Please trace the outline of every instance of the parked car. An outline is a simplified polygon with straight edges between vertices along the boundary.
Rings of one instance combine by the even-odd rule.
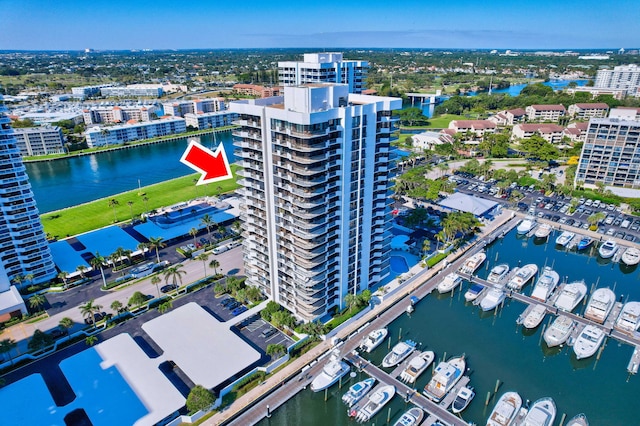
[[[100,321],[106,317],[106,313],[104,312],[100,312],[102,313],[95,313],[93,314],[93,318],[89,317],[85,318],[84,320],[85,324],[90,325],[94,323],[95,320],[96,324],[99,320]]]
[[[178,285],[174,284],[169,284],[164,286],[160,289],[162,293],[167,293],[174,290],[178,288]]]
[[[240,303],[234,300],[234,301],[227,305],[225,307],[230,310],[233,310],[237,308],[242,305]]]
[[[229,297],[219,302],[225,307],[232,303],[237,302],[233,297]]]
[[[248,309],[246,306],[242,305],[240,306],[239,306],[232,311],[232,315],[235,316],[236,316],[248,310]]]
[[[272,327],[265,330],[261,333],[261,337],[266,338],[270,337],[275,334],[277,333],[277,329],[276,329]]]

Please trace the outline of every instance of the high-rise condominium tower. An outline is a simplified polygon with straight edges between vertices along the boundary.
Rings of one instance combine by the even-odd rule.
[[[326,53],[314,53],[304,54],[304,58],[302,62],[289,61],[278,63],[278,74],[280,85],[289,86],[312,83],[337,83],[348,84],[350,93],[361,93],[366,87],[366,79],[369,67],[368,61],[348,60],[343,60],[342,53],[330,52]]]
[[[285,88],[284,96],[231,103],[230,110],[239,114],[240,128],[234,131],[234,141],[240,161],[244,201],[242,213],[244,241],[243,252],[248,285],[257,285],[274,300],[307,321],[323,316],[333,307],[344,307],[344,295],[358,293],[378,283],[389,274],[390,242],[390,179],[395,169],[390,146],[395,120],[392,111],[401,107],[401,99],[350,94],[347,84],[312,84]]]
[[[0,260],[3,264],[9,278],[15,282],[17,276],[31,276],[34,283],[46,281],[56,276],[56,271],[42,225],[40,221],[39,214],[24,165],[6,112],[7,111],[0,94],[0,249]]]

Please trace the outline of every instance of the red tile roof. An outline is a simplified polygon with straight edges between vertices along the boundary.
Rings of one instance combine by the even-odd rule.
[[[512,114],[514,116],[522,116],[526,115],[526,111],[524,109],[520,108],[515,108],[517,109],[508,110],[507,112]]]
[[[553,124],[543,123],[541,124],[531,123],[529,124],[519,124],[518,126],[525,132],[553,133],[562,132],[564,128],[561,126]]]
[[[531,105],[532,108],[539,111],[565,111],[565,107],[562,105]]]
[[[485,129],[490,129],[488,128],[495,129],[497,124],[488,120],[454,120],[454,124],[459,128],[464,128]]]
[[[607,109],[610,107],[605,103],[576,103],[575,105],[580,108],[583,109]]]

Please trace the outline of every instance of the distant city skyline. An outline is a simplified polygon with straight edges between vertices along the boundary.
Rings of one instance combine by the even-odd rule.
[[[45,0],[23,0],[6,3],[0,16],[0,50],[81,50],[89,47],[96,50],[246,48],[401,48],[556,49],[599,49],[638,48],[634,44],[640,42],[640,28],[636,22],[640,12],[640,3],[636,0],[622,0],[610,6],[596,0],[570,1],[507,2],[459,0],[455,2],[431,2],[408,0],[393,2],[374,0],[363,2],[326,1],[302,3],[278,0],[267,2],[248,0],[241,3],[217,1],[198,1],[181,4],[164,0],[149,1],[97,0],[90,2],[75,0],[52,2]]]

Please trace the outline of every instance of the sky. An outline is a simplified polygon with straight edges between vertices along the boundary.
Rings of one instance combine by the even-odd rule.
[[[601,0],[501,0],[440,0],[436,1],[392,0],[345,1],[341,0],[307,1],[285,0],[194,0],[182,2],[162,0],[0,0],[0,50],[81,50],[87,48],[100,50],[156,49],[259,48],[339,48],[402,48],[557,49],[611,49],[640,47],[640,0],[624,0],[608,3]]]

